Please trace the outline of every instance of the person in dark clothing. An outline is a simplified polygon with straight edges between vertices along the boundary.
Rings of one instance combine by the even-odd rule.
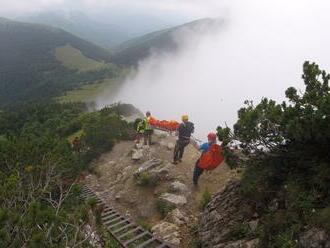
[[[209,133],[208,136],[208,142],[205,143],[201,145],[199,145],[196,143],[195,145],[198,150],[202,152],[202,154],[201,156],[211,148],[211,146],[217,142],[217,135],[214,133]],[[196,187],[198,184],[199,177],[203,174],[204,170],[204,169],[199,166],[200,157],[196,162],[193,174],[193,182]]]
[[[187,115],[183,115],[185,116],[182,116],[182,122],[179,127],[177,131],[178,131],[178,139],[175,146],[174,153],[173,164],[177,164],[177,163],[182,161],[182,159],[184,152],[185,147],[190,143],[190,139],[191,135],[194,131],[194,124],[191,122],[189,122],[189,118]]]
[[[80,153],[81,149],[81,142],[80,138],[76,136],[72,142],[72,147],[75,152]]]

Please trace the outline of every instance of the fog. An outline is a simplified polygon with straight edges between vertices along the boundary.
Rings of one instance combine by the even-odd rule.
[[[181,45],[178,51],[171,53],[163,54],[156,51],[148,58],[140,62],[136,73],[128,77],[115,99],[106,94],[99,97],[97,104],[101,107],[115,101],[130,102],[143,111],[150,110],[154,116],[160,119],[174,119],[179,120],[182,114],[188,114],[195,124],[197,137],[203,138],[206,133],[225,123],[231,125],[236,121],[237,111],[243,104],[244,100],[248,99],[257,102],[264,96],[280,101],[284,99],[284,92],[287,87],[294,86],[302,90],[303,84],[301,79],[302,65],[305,60],[315,61],[324,69],[330,71],[330,35],[327,28],[330,23],[330,17],[327,12],[330,4],[325,1],[317,0],[310,1],[304,0],[293,0],[289,1],[279,0],[273,1],[257,0],[245,1],[225,1],[220,4],[213,4],[209,15],[214,17],[216,12],[223,21],[216,26],[206,27],[202,30],[187,30],[172,37]]]

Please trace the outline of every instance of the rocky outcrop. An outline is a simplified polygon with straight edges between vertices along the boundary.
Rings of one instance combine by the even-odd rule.
[[[177,209],[175,209],[168,213],[165,219],[165,221],[172,223],[179,226],[186,224],[188,221],[188,217],[185,216],[180,210],[176,208]]]
[[[176,182],[171,183],[170,188],[170,192],[174,193],[178,193],[186,195],[186,194],[190,193],[190,192],[187,186],[184,184],[178,181],[174,181]]]
[[[170,174],[170,170],[172,166],[170,163],[163,163],[165,162],[159,159],[151,159],[142,164],[134,173],[134,176],[138,183],[141,178],[141,176],[147,177],[152,181],[156,182],[160,180],[161,181],[169,180],[171,179]]]
[[[132,152],[132,160],[137,161],[142,159],[144,155],[143,152],[143,150],[141,149],[133,149]]]
[[[317,228],[313,228],[300,235],[299,241],[300,247],[305,248],[330,248],[330,235],[329,235],[323,230]]]
[[[135,173],[134,174],[135,177],[139,176],[142,173],[147,172],[157,167],[161,167],[159,166],[164,162],[160,159],[153,159],[149,160],[144,163],[140,166],[139,167]]]
[[[159,198],[159,199],[167,204],[167,205],[175,207],[182,206],[186,204],[187,202],[187,200],[185,196],[173,194],[171,193],[163,193]]]
[[[259,240],[257,239],[247,240],[243,239],[243,240],[234,241],[230,241],[225,243],[217,244],[219,245],[214,246],[214,248],[257,248],[259,244]]]
[[[180,241],[179,227],[176,225],[175,224],[164,221],[163,221],[158,224],[152,227],[151,231],[155,236],[160,238],[165,241],[175,246],[175,247],[179,247],[181,240]]]
[[[229,183],[227,187],[222,191],[214,195],[210,203],[208,204],[201,217],[199,225],[199,238],[203,248],[223,248],[239,248],[248,248],[257,247],[258,239],[248,238],[237,240],[236,241],[232,231],[233,230],[241,225],[243,226],[247,221],[240,210],[244,207],[245,204],[242,200],[239,193],[240,187],[240,183],[236,181]],[[250,219],[250,226],[255,230],[258,223],[256,220]]]

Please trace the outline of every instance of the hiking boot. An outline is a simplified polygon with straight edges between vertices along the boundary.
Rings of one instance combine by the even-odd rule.
[[[179,159],[178,162],[181,163],[182,161],[182,159]]]
[[[175,165],[179,163],[176,161],[172,161],[172,164],[176,164]]]

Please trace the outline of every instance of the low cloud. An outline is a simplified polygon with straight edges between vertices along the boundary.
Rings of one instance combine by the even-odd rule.
[[[243,104],[244,100],[249,99],[257,102],[264,96],[280,101],[284,99],[284,92],[286,88],[293,86],[303,89],[301,77],[302,65],[305,60],[311,60],[320,64],[322,68],[330,70],[329,48],[330,37],[326,30],[330,19],[327,14],[328,4],[320,0],[312,1],[258,1],[235,1],[227,6],[227,10],[222,12],[224,22],[217,27],[207,28],[203,31],[192,31],[175,37],[181,47],[177,52],[164,54],[155,52],[148,58],[141,62],[135,75],[128,78],[115,100],[132,103],[142,110],[151,110],[156,117],[166,119],[179,119],[182,114],[189,114],[196,125],[197,136],[204,137],[207,132],[215,130],[217,125],[227,123],[231,125],[235,122],[238,110]],[[101,96],[97,104],[101,107],[111,102],[107,96]]]

